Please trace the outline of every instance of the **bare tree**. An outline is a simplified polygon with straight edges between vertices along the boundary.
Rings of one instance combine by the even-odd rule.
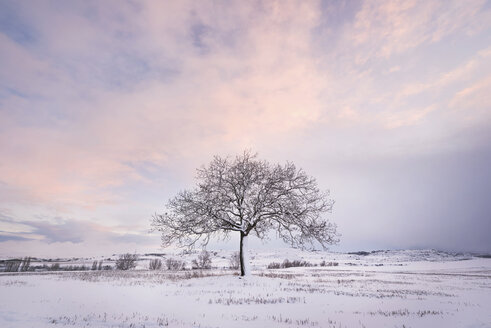
[[[231,254],[229,258],[229,268],[234,270],[238,270],[240,267],[240,257],[239,252],[235,252]]]
[[[211,256],[209,252],[205,250],[202,250],[201,254],[198,255],[198,259],[194,259],[192,262],[192,268],[195,269],[211,269],[211,265],[212,261]]]
[[[150,260],[149,265],[149,269],[152,270],[160,270],[162,267],[162,263],[161,259],[152,259],[154,260]]]
[[[166,266],[167,270],[175,271],[184,270],[185,268],[185,262],[181,260],[171,259],[173,258],[168,258],[166,261]]]
[[[116,261],[115,265],[117,270],[128,270],[136,267],[136,263],[139,257],[135,254],[127,253],[120,255],[120,256]]]
[[[22,262],[21,266],[20,271],[23,272],[29,271],[30,267],[31,258],[29,257],[25,257],[22,261]]]
[[[5,264],[5,272],[18,272],[19,268],[21,265],[22,261],[17,259],[13,259],[15,260],[7,260]]]
[[[197,170],[198,185],[195,189],[182,191],[167,203],[167,212],[154,216],[152,224],[154,230],[160,231],[163,247],[176,243],[183,247],[193,248],[198,242],[205,246],[212,237],[228,237],[231,232],[240,233],[240,254],[241,275],[246,275],[247,271],[244,249],[248,235],[252,232],[261,239],[265,238],[270,230],[274,230],[278,236],[293,247],[305,249],[313,249],[319,246],[324,248],[337,242],[336,225],[323,218],[321,214],[331,211],[334,202],[328,198],[329,193],[320,191],[315,180],[293,164],[289,162],[284,165],[274,165],[258,159],[256,155],[247,151],[233,159],[215,156],[210,164]]]

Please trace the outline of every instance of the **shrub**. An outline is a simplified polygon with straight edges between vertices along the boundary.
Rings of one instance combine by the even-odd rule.
[[[306,261],[296,260],[291,261],[287,259],[285,259],[282,264],[275,262],[271,262],[273,263],[268,264],[267,268],[270,269],[290,268],[291,267],[310,267],[315,266],[311,263]]]
[[[273,263],[268,264],[267,269],[277,269],[281,268],[281,264],[276,262],[271,262]]]
[[[167,270],[177,271],[180,270],[184,270],[185,268],[185,264],[183,261],[170,258],[166,260],[166,264]]]
[[[160,270],[162,267],[162,261],[159,259],[153,259],[155,260],[150,260],[149,265],[149,269],[152,270]]]
[[[82,270],[83,266],[69,265],[71,266],[65,267],[65,271],[82,271],[81,268]]]
[[[231,254],[229,260],[229,268],[231,269],[238,270],[240,266],[240,257],[239,252],[235,252]]]
[[[286,258],[282,264],[282,268],[299,267],[309,267],[313,266],[310,262],[297,260],[290,261],[287,259]]]
[[[98,262],[96,261],[95,260],[92,264],[91,270],[95,270],[93,271],[97,270]]]
[[[211,256],[209,252],[205,250],[204,250],[198,255],[198,259],[196,261],[196,259],[192,261],[192,268],[195,269],[211,269]]]
[[[125,253],[127,254],[120,255],[120,256],[116,262],[115,267],[116,265],[116,269],[121,270],[128,270],[136,267],[136,263],[139,257],[135,254]]]
[[[58,263],[53,263],[49,266],[45,264],[38,266],[32,266],[29,271],[34,271],[38,270],[43,271],[85,271],[90,269],[90,268],[84,265],[79,266],[73,265],[63,266],[63,267]]]
[[[339,263],[337,262],[326,262],[324,259],[320,264],[321,267],[330,266],[338,266]]]
[[[56,264],[52,264],[49,268],[48,270],[51,271],[60,271],[60,264],[58,263],[54,263]]]

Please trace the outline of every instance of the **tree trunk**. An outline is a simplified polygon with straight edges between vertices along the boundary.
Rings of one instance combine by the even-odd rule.
[[[247,258],[247,257],[245,253],[247,251],[244,246],[246,237],[245,233],[241,231],[240,234],[240,252],[239,252],[241,276],[245,276],[248,272],[247,267],[247,262],[246,264]]]

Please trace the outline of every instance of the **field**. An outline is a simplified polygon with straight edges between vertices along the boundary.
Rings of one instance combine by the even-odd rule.
[[[189,262],[198,254],[173,254],[141,256],[136,269],[127,271],[109,270],[105,271],[0,273],[0,327],[409,327],[491,327],[491,259],[465,255],[450,254],[433,251],[400,251],[348,254],[318,252],[304,253],[293,249],[250,254],[254,274],[240,279],[235,270],[227,269],[230,252],[218,251],[213,253],[212,270],[156,271],[147,270],[149,260],[174,256]],[[282,263],[285,258],[305,261],[313,266],[272,269],[266,269],[270,262]],[[85,259],[88,266],[92,259]]]

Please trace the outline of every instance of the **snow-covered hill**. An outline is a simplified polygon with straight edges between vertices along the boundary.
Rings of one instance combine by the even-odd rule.
[[[304,252],[292,249],[266,251],[251,251],[252,276],[238,278],[236,270],[228,270],[230,251],[212,250],[213,268],[209,270],[155,271],[148,270],[148,262],[153,259],[167,260],[171,258],[185,261],[188,266],[198,253],[169,252],[164,254],[141,254],[136,270],[78,271],[0,273],[0,327],[163,327],[231,327],[244,328],[267,327],[467,327],[491,327],[491,313],[488,309],[491,301],[491,259],[428,250],[418,251],[383,251],[353,254],[321,252]],[[107,257],[65,260],[57,259],[63,265],[86,265],[101,260],[113,266],[118,254]],[[282,263],[285,259],[302,261],[312,266],[275,269],[267,269],[267,265],[273,262]]]
[[[305,261],[313,266],[320,266],[322,262],[335,263],[337,267],[354,266],[405,266],[416,263],[425,262],[445,262],[462,261],[476,259],[476,256],[469,253],[455,253],[433,250],[390,250],[364,251],[345,253],[340,253],[324,251],[305,251],[289,248],[267,250],[249,250],[250,264],[254,270],[264,269],[273,262],[281,263],[285,260],[294,260]],[[78,268],[84,267],[90,269],[94,261],[102,262],[104,266],[109,266],[113,267],[120,254],[106,256],[83,258],[31,259],[31,266],[40,268],[36,271],[43,271],[40,266],[49,267],[59,264],[61,268],[73,267]],[[189,270],[192,266],[192,261],[197,258],[201,250],[187,251],[179,250],[165,251],[161,253],[138,254],[137,270],[148,269],[149,262],[154,259],[161,259],[164,263],[168,259],[177,259],[183,261]],[[209,250],[214,268],[225,269],[230,266],[230,259],[236,251],[218,249],[216,250]],[[0,261],[0,273],[4,270],[6,258]]]

